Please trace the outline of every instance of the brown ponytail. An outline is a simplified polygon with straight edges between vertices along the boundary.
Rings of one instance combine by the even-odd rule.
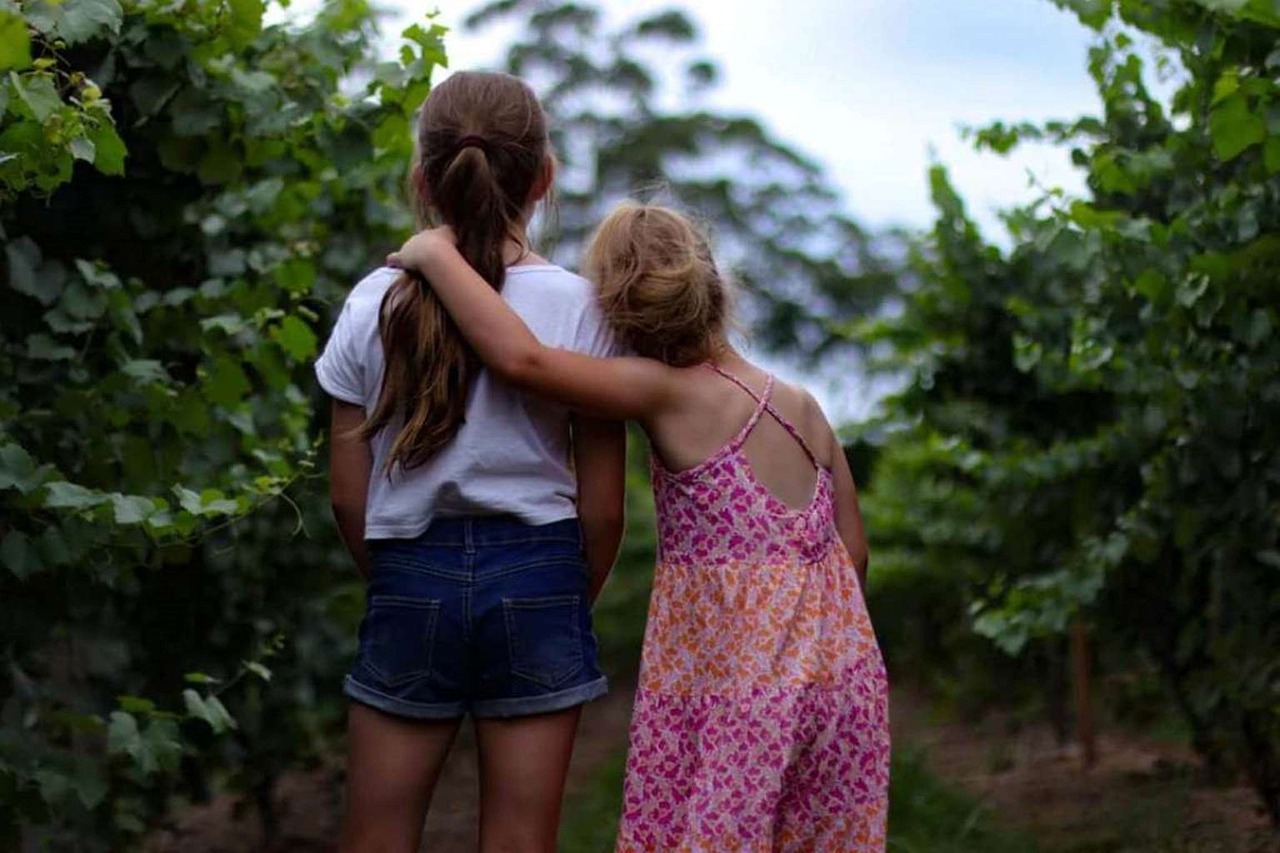
[[[418,157],[413,169],[416,210],[421,223],[443,223],[453,228],[461,255],[498,291],[505,283],[505,250],[509,239],[522,239],[522,223],[549,157],[546,120],[538,101],[526,83],[503,73],[459,72],[435,88],[425,102],[418,121]],[[383,298],[379,327],[386,365],[377,404],[359,431],[365,440],[402,417],[403,423],[387,457],[388,474],[396,463],[407,469],[422,464],[451,440],[461,426],[478,362],[428,284],[406,273],[398,278]]]

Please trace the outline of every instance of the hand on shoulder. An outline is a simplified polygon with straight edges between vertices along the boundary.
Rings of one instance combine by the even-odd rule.
[[[451,256],[457,256],[456,235],[450,226],[439,226],[421,231],[407,240],[399,250],[388,255],[386,261],[388,266],[417,272],[425,276],[429,276],[431,269],[441,261]]]

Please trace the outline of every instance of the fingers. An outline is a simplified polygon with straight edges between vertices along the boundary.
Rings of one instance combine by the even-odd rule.
[[[386,256],[385,262],[386,266],[400,269],[404,269],[405,267],[403,260],[399,252],[392,252]]]

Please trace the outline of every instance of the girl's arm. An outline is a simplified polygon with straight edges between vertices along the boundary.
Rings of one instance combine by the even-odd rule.
[[[603,587],[616,560],[622,539],[625,522],[624,512],[626,463],[626,433],[624,423],[616,421],[602,421],[575,415],[573,422],[574,459],[578,488],[578,512],[583,534],[584,551],[589,571],[589,600],[594,603]]]
[[[855,483],[843,448],[835,434],[831,430],[831,468],[834,479],[837,529],[852,559],[862,587],[865,592],[869,559],[869,550],[858,502]]]
[[[614,420],[633,419],[646,423],[672,405],[677,386],[674,370],[656,361],[642,358],[599,358],[543,346],[501,296],[477,274],[455,249],[452,231],[444,228],[421,232],[409,240],[400,251],[387,257],[388,265],[417,272],[427,280],[467,340],[488,368],[510,383],[592,415]]]
[[[373,461],[371,449],[368,443],[355,437],[355,432],[366,418],[363,407],[334,399],[332,406],[330,441],[330,470],[332,511],[341,537],[355,560],[357,568],[363,577],[369,579],[371,565],[364,537],[367,496]]]

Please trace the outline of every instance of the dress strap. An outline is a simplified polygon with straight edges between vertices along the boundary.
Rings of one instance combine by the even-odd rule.
[[[775,382],[774,374],[766,374],[765,388],[759,395],[737,376],[708,361],[707,367],[735,384],[758,403],[751,417],[732,443],[735,447],[741,445],[766,411],[785,429],[798,444],[815,467],[821,467],[816,456],[797,428],[773,406],[771,400]]]
[[[758,394],[738,377],[707,361],[704,365],[721,376],[737,385],[757,403],[750,417],[739,432],[730,443],[730,447],[736,448],[743,444],[762,416],[769,404],[769,399],[773,392],[774,378],[771,374],[767,375],[765,385],[762,394]]]

